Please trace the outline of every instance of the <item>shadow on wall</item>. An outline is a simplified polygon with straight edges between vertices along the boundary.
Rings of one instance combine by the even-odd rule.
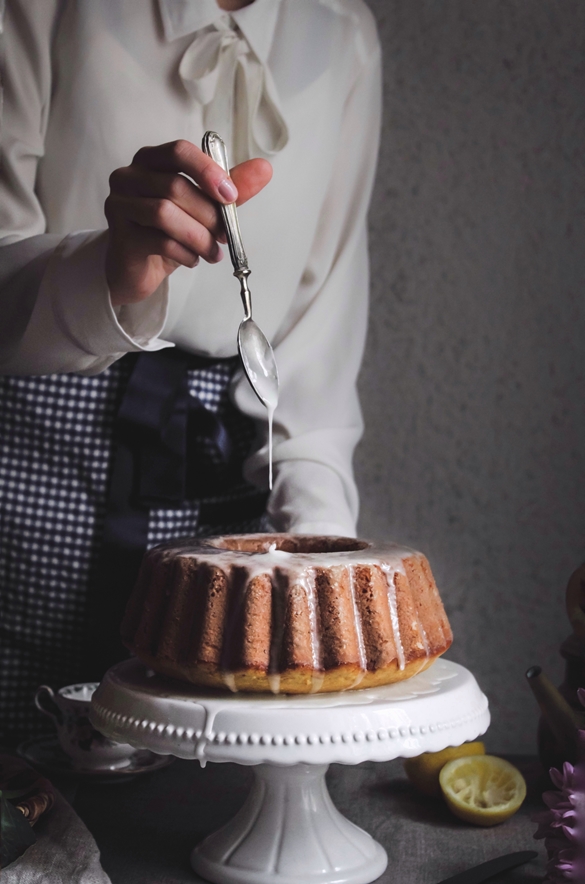
[[[563,591],[570,574],[585,557],[585,246],[585,5],[579,0],[504,0],[475,5],[462,0],[367,0],[379,24],[385,63],[385,118],[377,186],[371,212],[372,320],[360,385],[367,431],[355,458],[362,503],[360,530],[362,536],[400,540],[423,549],[429,556],[455,632],[455,644],[449,656],[472,668],[490,698],[493,718],[487,745],[495,751],[534,752],[537,711],[522,678],[526,667],[538,662],[559,682],[561,669],[557,646],[569,631],[563,609]]]

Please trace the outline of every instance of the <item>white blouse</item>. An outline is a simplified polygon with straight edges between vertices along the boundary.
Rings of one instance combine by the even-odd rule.
[[[282,385],[275,420],[275,482],[268,509],[278,530],[354,535],[359,502],[350,462],[363,425],[355,386],[366,333],[368,286],[366,216],[374,174],[380,122],[380,51],[373,19],[363,0],[257,0],[235,13],[223,13],[214,0],[8,0],[3,22],[3,68],[2,167],[0,171],[0,372],[4,374],[99,373],[127,352],[177,345],[193,353],[214,357],[234,356],[242,307],[229,258],[218,264],[178,269],[147,302],[112,310],[103,268],[107,233],[103,210],[111,171],[129,164],[139,147],[185,138],[198,145],[206,128],[215,128],[229,144],[232,164],[252,156],[266,156],[274,167],[272,183],[239,211],[243,239],[252,272],[250,281],[255,319],[274,345]],[[248,480],[267,487],[266,413],[239,371],[231,392],[240,409],[258,421],[261,445],[245,465]]]

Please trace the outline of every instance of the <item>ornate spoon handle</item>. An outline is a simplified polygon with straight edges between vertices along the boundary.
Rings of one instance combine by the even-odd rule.
[[[247,279],[251,272],[249,268],[247,259],[242,240],[235,202],[227,205],[220,205],[222,215],[226,231],[230,256],[234,269],[234,276],[239,279],[241,288],[240,293],[244,307],[245,319],[251,318],[252,314],[251,294],[247,283]],[[218,134],[212,131],[208,131],[203,135],[202,150],[229,174],[229,166],[226,145]]]

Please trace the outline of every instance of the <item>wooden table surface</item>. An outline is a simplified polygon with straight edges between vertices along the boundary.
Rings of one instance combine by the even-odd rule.
[[[94,836],[102,853],[102,864],[114,884],[187,884],[203,881],[190,869],[189,856],[193,846],[232,817],[244,800],[252,779],[251,769],[231,764],[210,764],[203,770],[194,762],[178,760],[162,771],[121,784],[104,785],[85,783],[58,784]],[[389,866],[379,881],[384,884],[437,884],[444,878],[496,856],[514,851],[538,849],[539,858],[516,870],[491,879],[496,884],[536,884],[543,880],[545,859],[542,843],[532,840],[536,827],[529,816],[543,806],[539,800],[544,784],[539,780],[540,768],[533,759],[510,758],[523,770],[529,785],[529,795],[522,809],[505,824],[487,829],[470,826],[455,819],[440,800],[425,799],[414,791],[403,774],[401,761],[350,766],[332,765],[327,776],[331,797],[342,813],[377,839],[389,853]]]

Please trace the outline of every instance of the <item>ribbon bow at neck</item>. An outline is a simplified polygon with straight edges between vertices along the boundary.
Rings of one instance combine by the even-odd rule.
[[[275,86],[269,68],[260,61],[243,34],[230,17],[223,17],[200,32],[182,56],[178,72],[187,90],[203,107],[204,128],[217,131],[227,143],[234,165],[259,154],[272,155],[284,149],[289,137],[287,125],[280,110]]]

